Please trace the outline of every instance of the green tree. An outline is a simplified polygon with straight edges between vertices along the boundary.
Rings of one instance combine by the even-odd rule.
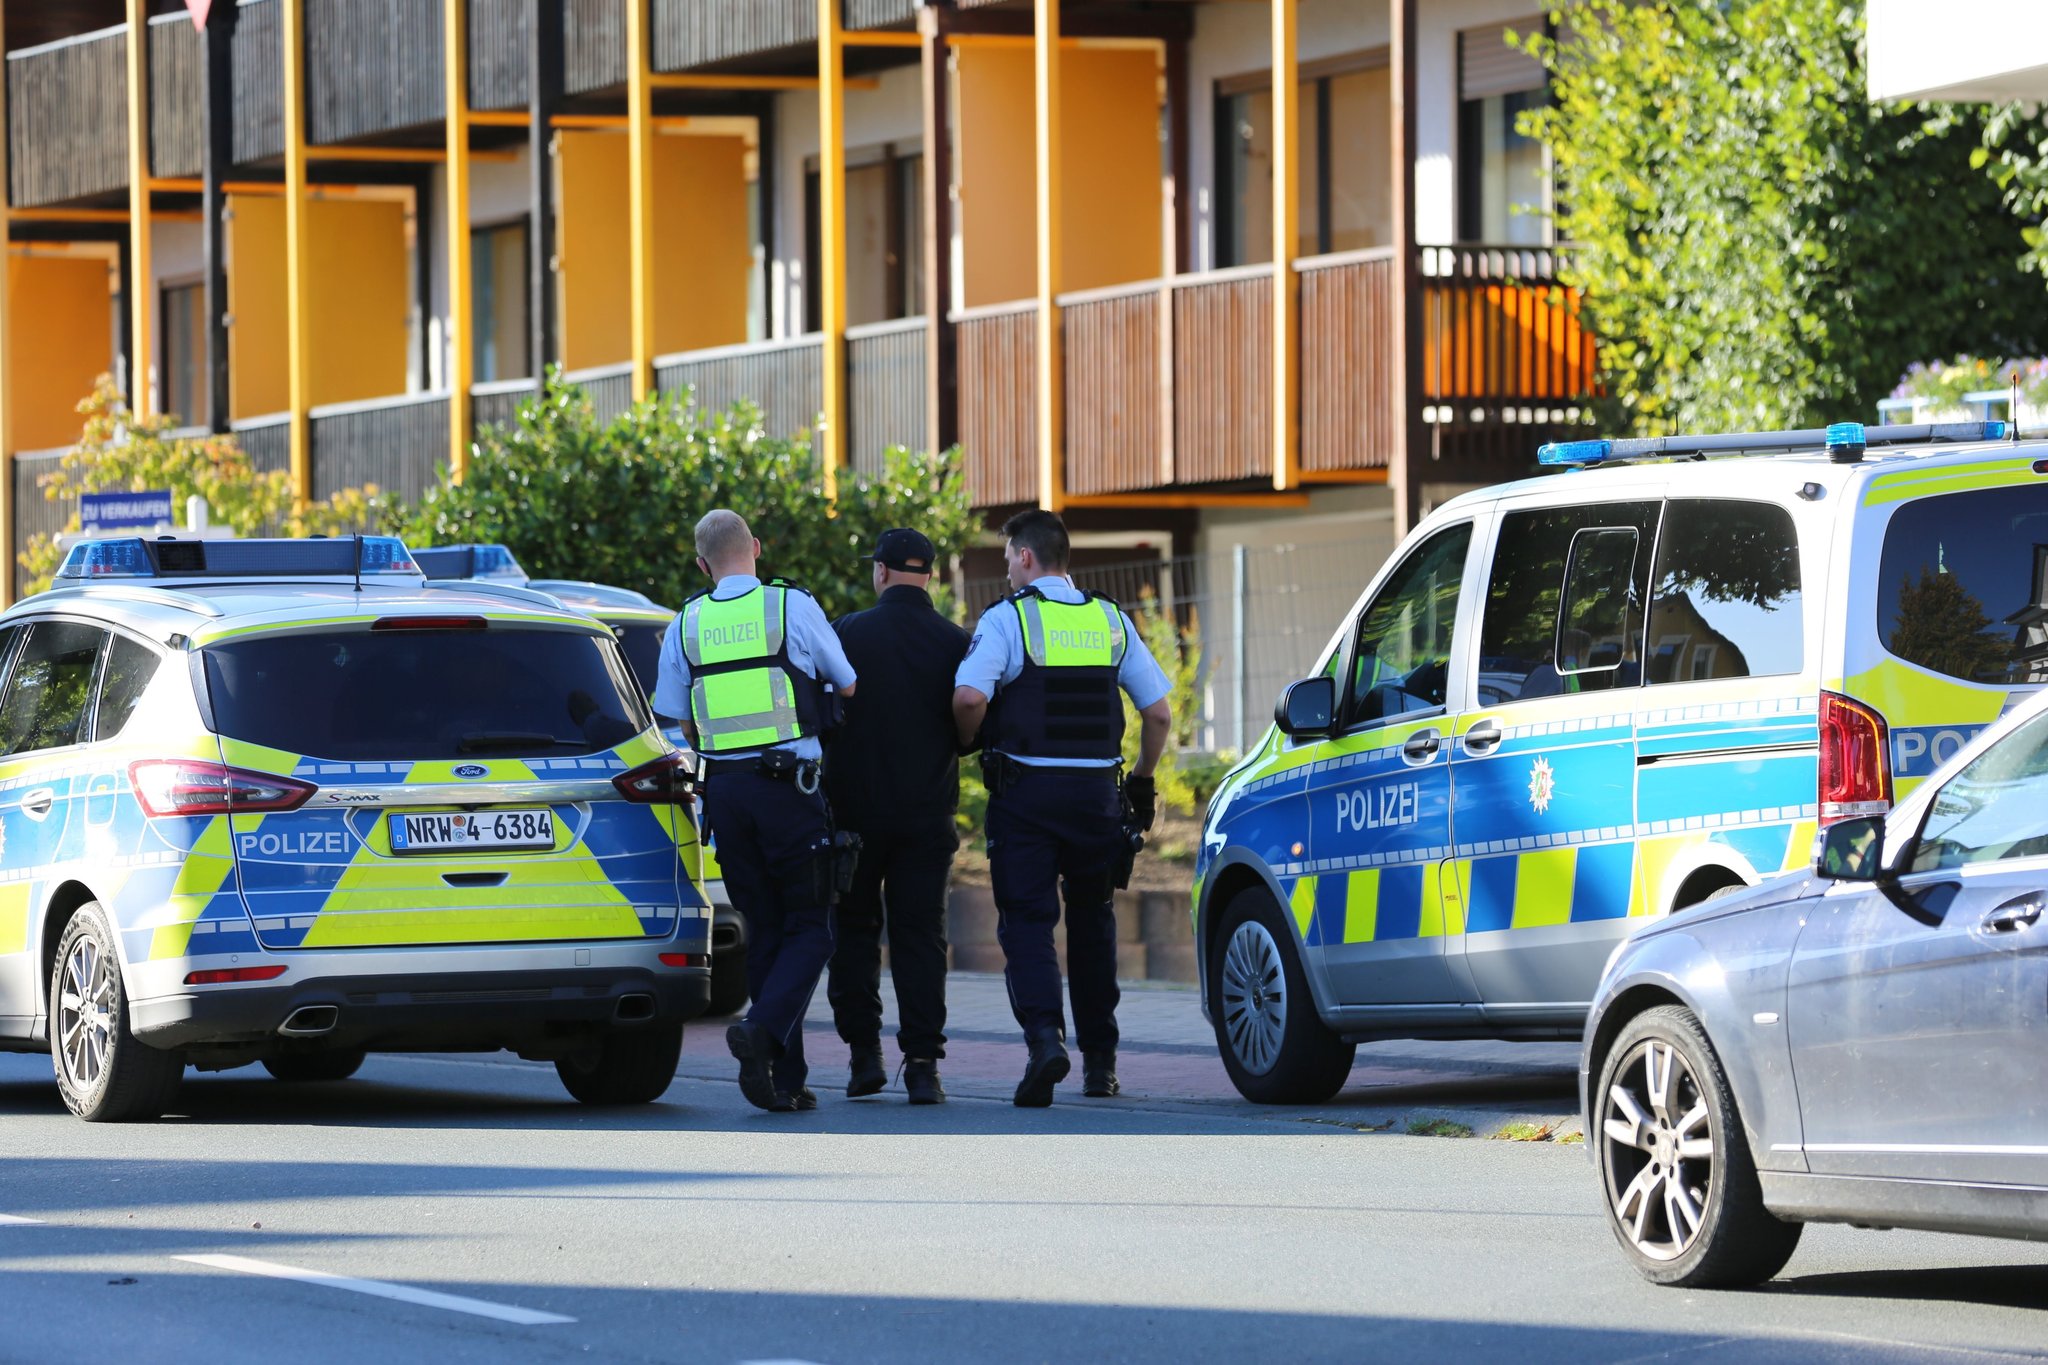
[[[1580,0],[1551,7],[1560,37],[1519,39],[1553,74],[1553,105],[1523,116],[1523,128],[1549,145],[1559,177],[1558,237],[1579,244],[1563,274],[1584,292],[1587,317],[1600,339],[1609,426],[1639,432],[1805,427],[1869,414],[1913,360],[1958,353],[2034,354],[2047,327],[2041,287],[2023,278],[2017,262],[2028,245],[1992,183],[1970,165],[1982,137],[1977,113],[1873,106],[1866,97],[1861,0]]]
[[[552,375],[541,398],[520,408],[513,426],[481,430],[463,483],[440,485],[392,525],[416,545],[494,540],[509,545],[534,576],[585,579],[634,588],[672,606],[706,585],[694,562],[693,528],[703,513],[723,505],[743,514],[763,544],[762,571],[803,584],[833,617],[873,604],[868,567],[860,558],[883,528],[914,524],[931,538],[943,558],[964,549],[980,526],[965,493],[957,450],[930,457],[891,449],[879,477],[843,473],[835,503],[823,491],[818,462],[808,441],[766,437],[757,410],[743,403],[722,414],[701,412],[682,395],[652,396],[610,422],[599,422],[584,392]]]
[[[1993,624],[1981,604],[1953,575],[1923,566],[1918,581],[1901,580],[1896,621],[1886,647],[1894,654],[1952,677],[1985,681],[2005,681],[2014,652],[2012,636],[1993,633]]]

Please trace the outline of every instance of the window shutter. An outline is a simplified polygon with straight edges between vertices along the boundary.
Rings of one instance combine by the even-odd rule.
[[[1546,76],[1541,64],[1525,53],[1507,45],[1505,35],[1511,29],[1519,35],[1542,31],[1543,18],[1534,14],[1525,19],[1464,30],[1459,35],[1460,100],[1472,100],[1546,88]]]

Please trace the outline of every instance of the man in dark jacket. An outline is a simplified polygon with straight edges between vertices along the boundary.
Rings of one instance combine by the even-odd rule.
[[[852,1051],[848,1097],[875,1094],[888,1084],[881,1046],[880,935],[886,918],[906,1091],[912,1104],[935,1104],[945,1099],[937,1065],[944,1054],[946,944],[944,928],[950,869],[957,847],[958,772],[952,709],[954,673],[969,646],[969,635],[937,612],[927,591],[936,553],[929,539],[914,529],[893,529],[881,535],[871,556],[877,606],[839,619],[833,626],[863,685],[833,740],[826,768],[827,793],[839,828],[859,834],[863,844],[853,888],[840,902],[827,992],[838,1032]]]

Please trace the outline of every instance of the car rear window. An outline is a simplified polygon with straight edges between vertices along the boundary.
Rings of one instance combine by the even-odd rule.
[[[648,728],[652,721],[614,642],[601,635],[494,625],[485,630],[416,629],[259,635],[208,647],[203,653],[215,729],[223,735],[291,752],[344,760],[423,760],[474,757],[570,756],[605,751]]]
[[[666,625],[623,625],[614,628],[614,633],[643,695],[651,696],[656,684],[662,640],[666,629]]]
[[[2031,683],[2048,681],[2048,485],[2028,484],[1965,491],[1917,499],[1898,507],[1886,529],[1877,592],[1878,630],[1885,647],[1897,657],[1957,679],[1987,683]]]

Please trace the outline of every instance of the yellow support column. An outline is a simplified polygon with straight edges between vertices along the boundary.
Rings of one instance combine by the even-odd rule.
[[[637,403],[653,392],[654,316],[652,176],[653,172],[649,0],[627,0],[630,301],[632,396]]]
[[[153,333],[150,324],[153,285],[151,261],[150,180],[148,160],[147,41],[147,8],[145,0],[127,0],[127,73],[130,204],[129,209],[130,255],[130,349],[129,408],[137,417],[153,413],[156,407],[150,376]]]
[[[450,481],[460,483],[468,470],[471,441],[471,391],[473,372],[471,235],[470,230],[470,160],[466,82],[466,16],[469,0],[444,0],[444,103],[446,123],[445,171],[449,313],[449,346],[448,369],[450,428]]]
[[[1036,408],[1039,504],[1046,509],[1059,512],[1065,504],[1062,327],[1055,300],[1061,275],[1060,140],[1060,0],[1034,0],[1035,21],[1033,48],[1036,158],[1036,287],[1037,291]]]
[[[9,183],[6,136],[0,134],[0,606],[13,604],[18,548],[15,535],[14,478],[11,395],[11,313],[7,287],[11,264],[11,231],[7,187]],[[8,107],[4,63],[0,61],[0,110]],[[5,50],[5,26],[4,5],[0,5],[0,53]]]
[[[1300,119],[1297,49],[1297,0],[1271,0],[1273,193],[1271,216],[1273,237],[1272,334],[1273,486],[1282,491],[1299,485],[1299,284],[1292,262],[1298,240]]]
[[[313,478],[308,410],[310,406],[309,325],[305,272],[307,265],[307,175],[303,22],[304,0],[281,0],[283,62],[282,83],[285,189],[287,358],[291,472],[297,505],[302,509],[312,502]]]
[[[827,498],[836,498],[838,474],[847,457],[845,432],[846,225],[845,221],[844,42],[839,0],[818,0],[818,95],[820,126],[819,199],[820,260],[817,264],[822,338],[821,420],[815,437]]]

